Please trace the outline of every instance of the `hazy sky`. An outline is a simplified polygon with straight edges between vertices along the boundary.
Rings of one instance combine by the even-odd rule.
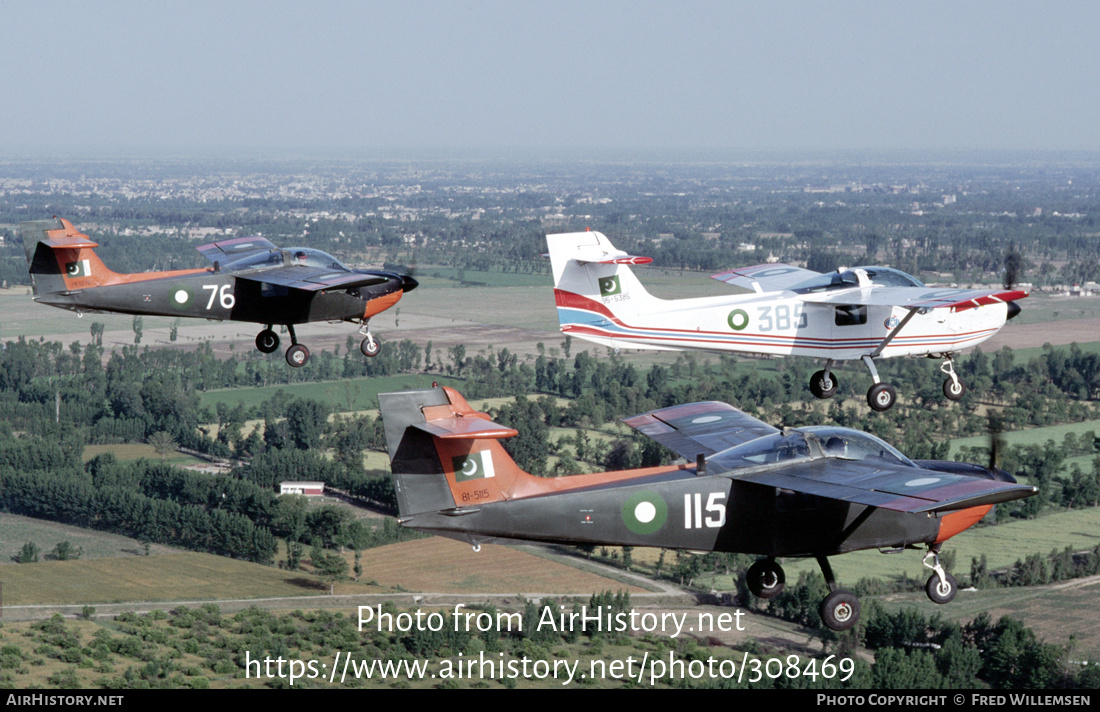
[[[0,0],[0,157],[39,150],[160,150],[360,148],[474,149],[717,148],[779,150],[886,149],[1100,149],[1100,3],[1090,0],[937,2],[753,1],[416,1],[206,2]]]

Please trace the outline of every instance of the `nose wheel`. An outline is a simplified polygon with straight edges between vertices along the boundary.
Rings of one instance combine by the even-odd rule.
[[[940,367],[941,371],[949,376],[943,383],[943,391],[945,396],[950,400],[956,401],[961,399],[966,390],[965,386],[958,377],[954,369],[953,358],[951,355],[947,355]]]
[[[930,549],[923,559],[921,564],[933,571],[926,584],[926,593],[933,602],[939,604],[944,604],[953,600],[959,590],[956,579],[942,568],[938,556],[938,546]],[[928,563],[930,558],[933,563]]]
[[[360,349],[364,356],[373,357],[379,353],[380,349],[380,345],[375,339],[369,329],[369,319],[363,319],[359,331],[365,338],[361,341]]]
[[[380,351],[380,345],[368,331],[366,338],[361,341],[360,349],[363,354],[368,357],[375,357]]]

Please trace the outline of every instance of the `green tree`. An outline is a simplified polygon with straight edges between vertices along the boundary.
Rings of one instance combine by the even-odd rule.
[[[39,559],[39,547],[32,542],[28,541],[23,546],[19,553],[15,558],[16,563],[37,563]]]

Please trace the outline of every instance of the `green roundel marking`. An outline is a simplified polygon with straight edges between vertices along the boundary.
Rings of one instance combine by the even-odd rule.
[[[667,504],[660,495],[651,491],[643,491],[633,495],[627,499],[622,508],[622,518],[628,529],[636,534],[645,535],[654,533],[661,529],[667,520],[668,510]]]
[[[189,286],[180,284],[169,287],[168,298],[171,306],[179,310],[184,310],[190,307],[193,301],[193,291]]]
[[[731,311],[727,319],[729,326],[736,331],[740,331],[747,327],[749,320],[748,313],[741,309],[736,309]]]

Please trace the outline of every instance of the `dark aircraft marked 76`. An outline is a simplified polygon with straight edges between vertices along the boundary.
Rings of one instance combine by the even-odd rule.
[[[625,423],[689,460],[686,464],[552,478],[535,477],[521,470],[498,441],[519,434],[476,411],[453,388],[436,388],[379,395],[402,525],[470,542],[523,541],[650,547],[757,554],[762,557],[747,571],[748,586],[755,595],[768,599],[781,593],[785,578],[778,557],[815,557],[831,591],[820,604],[821,619],[834,631],[854,627],[859,615],[859,599],[838,587],[827,557],[856,550],[879,549],[885,553],[926,546],[923,564],[932,571],[925,592],[937,604],[953,600],[958,584],[940,565],[938,554],[944,542],[978,522],[995,504],[1032,496],[1038,490],[1018,483],[1003,470],[945,461],[912,461],[882,440],[859,431],[827,425],[780,430],[721,402],[701,402],[666,408],[625,419]]]
[[[309,248],[280,249],[263,237],[241,237],[198,246],[198,251],[213,263],[212,268],[121,274],[108,269],[93,251],[97,244],[63,218],[21,223],[21,230],[36,302],[79,312],[108,312],[141,315],[176,316],[250,322],[266,325],[255,340],[260,352],[271,353],[278,349],[280,340],[272,326],[286,325],[293,344],[285,351],[288,364],[298,368],[309,360],[309,350],[297,341],[293,325],[321,321],[348,321],[360,324],[362,354],[374,357],[381,348],[368,329],[369,318],[395,305],[404,293],[418,286],[414,278],[388,271],[352,270],[327,253]]]

